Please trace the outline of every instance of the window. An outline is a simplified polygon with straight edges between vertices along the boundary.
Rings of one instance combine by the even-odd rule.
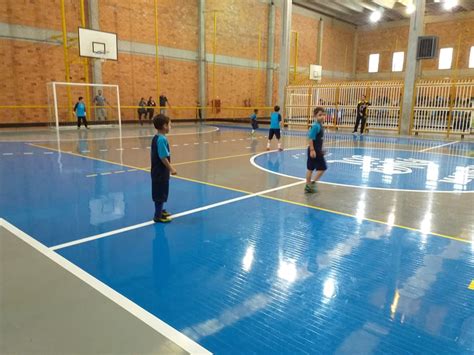
[[[439,62],[438,69],[451,69],[453,52],[453,48],[442,48],[440,49]]]
[[[393,54],[392,67],[392,71],[395,72],[399,72],[403,71],[404,59],[404,52],[394,52]]]
[[[474,68],[474,47],[473,45],[470,49],[469,64],[468,68]]]
[[[368,72],[370,73],[374,73],[378,72],[379,62],[379,55],[378,53],[376,54],[370,54],[369,57],[369,65]]]

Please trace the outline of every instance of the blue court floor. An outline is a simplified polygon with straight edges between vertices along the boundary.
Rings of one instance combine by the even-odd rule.
[[[474,353],[474,291],[468,287],[474,278],[474,244],[472,240],[450,239],[411,228],[404,228],[275,198],[268,194],[241,199],[246,193],[180,178],[172,178],[168,209],[175,214],[222,202],[222,205],[179,216],[169,224],[153,224],[70,246],[59,247],[56,252],[215,354],[324,354],[328,353],[367,354]],[[150,221],[153,212],[148,171],[20,143],[0,142],[0,216],[49,248],[69,242]],[[328,173],[322,182],[338,186],[359,186],[392,190],[421,190],[472,195],[474,158],[437,154],[431,151],[412,153],[402,149],[391,150],[357,146],[343,149],[328,148]],[[280,154],[272,152],[253,156],[254,170],[299,179],[304,176],[305,149],[295,147]]]

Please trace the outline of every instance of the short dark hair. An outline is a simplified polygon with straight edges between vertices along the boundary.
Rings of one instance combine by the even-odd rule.
[[[81,95],[78,99],[78,100],[82,100],[83,98]]]
[[[163,129],[165,124],[169,124],[170,120],[171,119],[167,116],[163,114],[158,114],[153,118],[153,122],[154,126],[157,130],[159,130]]]
[[[322,107],[317,107],[313,110],[313,114],[314,116],[316,115],[320,112],[325,112],[325,109]]]
[[[254,109],[254,113],[258,113],[258,109]]]
[[[274,111],[276,111],[276,112],[280,111],[280,106],[276,105],[275,107],[274,105]]]

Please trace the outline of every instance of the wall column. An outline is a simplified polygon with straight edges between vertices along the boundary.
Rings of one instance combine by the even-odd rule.
[[[283,110],[285,106],[285,90],[288,83],[289,67],[290,45],[291,20],[292,16],[292,0],[283,0],[282,25],[282,30],[281,47],[280,54],[279,75],[278,98],[277,106],[278,104]],[[282,116],[284,116],[284,110]]]
[[[206,89],[206,61],[205,38],[205,9],[206,5],[205,0],[199,0],[199,9],[198,7],[199,15],[199,44],[198,63],[199,61],[198,70],[198,83],[199,89],[198,91],[199,103],[200,107],[207,106]],[[205,119],[207,115],[207,110],[201,110],[202,114],[202,118]]]
[[[406,67],[404,85],[403,103],[400,126],[400,133],[407,136],[410,132],[410,123],[413,105],[415,100],[414,93],[416,80],[419,66],[420,66],[420,62],[416,60],[418,37],[423,35],[424,31],[425,0],[415,0],[416,11],[412,13],[410,20],[410,24],[406,62]]]
[[[99,2],[99,0],[90,0],[86,3],[88,3],[88,7],[89,19],[90,29],[96,30],[100,30]],[[98,84],[103,84],[102,75],[102,62],[98,59],[92,59],[92,82]]]
[[[273,83],[274,61],[274,54],[275,32],[275,6],[272,0],[269,5],[268,24],[268,32],[267,55],[267,61],[266,84],[266,106],[273,106]]]

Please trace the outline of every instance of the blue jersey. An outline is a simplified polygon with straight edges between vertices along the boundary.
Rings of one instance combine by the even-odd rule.
[[[308,134],[308,138],[312,140],[313,140],[314,144],[315,151],[318,153],[322,151],[323,140],[324,134],[324,129],[322,125],[318,122],[316,121],[312,126]]]
[[[80,102],[77,102],[74,108],[74,110],[76,114],[77,117],[84,117],[86,116],[85,112],[86,112],[85,104],[84,103],[79,101]]]
[[[157,148],[158,156],[160,159],[167,158],[170,156],[169,148],[169,144],[166,136],[160,134],[159,136],[158,134],[157,144]]]
[[[316,138],[318,134],[321,130],[321,126],[319,122],[316,121],[312,126],[308,134],[308,138],[312,140],[316,140]]]
[[[257,116],[254,112],[250,117],[251,120],[257,120]]]
[[[280,127],[281,115],[277,112],[273,112],[271,113],[270,122],[270,129],[280,129]]]

